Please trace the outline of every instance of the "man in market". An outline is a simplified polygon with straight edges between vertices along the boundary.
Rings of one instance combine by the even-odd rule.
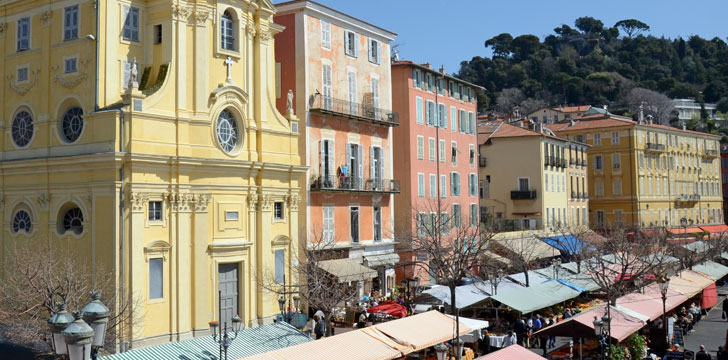
[[[697,352],[695,356],[695,360],[711,360],[712,358],[706,351],[704,345],[700,345],[699,347],[699,351]]]
[[[541,329],[542,327],[543,329],[543,324],[542,319],[540,314],[537,314],[536,317],[533,322],[533,333],[535,333]],[[541,343],[546,341],[540,335],[536,340],[536,344],[534,345],[539,346],[540,344],[542,348],[543,347]]]
[[[523,346],[524,344],[524,340],[526,332],[526,324],[523,318],[518,318],[520,319],[517,319],[514,325],[514,331],[517,337],[517,341],[518,345]]]

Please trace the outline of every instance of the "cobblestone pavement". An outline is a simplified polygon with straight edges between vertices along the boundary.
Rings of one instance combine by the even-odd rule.
[[[722,319],[722,302],[726,300],[724,294],[728,293],[728,288],[722,287],[718,289],[719,296],[718,303],[695,327],[693,331],[685,339],[685,348],[697,352],[700,345],[704,345],[709,352],[715,357],[718,347],[726,344],[726,332],[728,329],[728,321]]]

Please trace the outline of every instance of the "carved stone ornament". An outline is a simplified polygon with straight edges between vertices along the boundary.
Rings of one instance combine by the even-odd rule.
[[[0,197],[0,211],[4,210],[4,206],[5,202],[4,197]]]
[[[248,206],[250,211],[255,211],[257,208],[259,200],[259,195],[255,193],[250,193],[247,198]]]
[[[7,28],[7,23],[3,22],[1,23],[0,24],[0,38],[5,37],[6,32]]]
[[[52,12],[49,10],[44,12],[40,15],[40,17],[43,26],[48,26],[52,17]]]
[[[185,6],[177,4],[173,4],[172,7],[172,15],[174,20],[186,22],[191,14],[192,12],[192,8],[190,7]]]
[[[274,202],[274,198],[273,197],[268,195],[264,195],[263,197],[262,195],[262,199],[260,202],[260,206],[262,211],[270,211]]]
[[[55,75],[53,77],[53,81],[58,83],[62,86],[66,88],[72,88],[76,86],[81,83],[84,79],[88,78],[88,72],[86,67],[88,60],[83,60],[79,60],[80,65],[77,73],[65,75],[58,72],[59,66],[55,65],[51,67],[55,71]]]
[[[42,194],[38,195],[37,202],[41,211],[48,211],[50,202],[50,195],[46,193],[40,193]]]
[[[207,194],[199,194],[194,196],[194,211],[197,212],[202,212],[207,211],[208,206],[211,198],[211,196]]]
[[[194,15],[195,19],[195,24],[199,26],[201,26],[205,25],[211,14],[209,11],[201,10],[197,10]]]
[[[272,41],[272,36],[270,32],[266,31],[260,31],[258,37],[262,43],[268,43],[271,39]]]
[[[247,25],[246,26],[246,31],[249,36],[249,37],[254,38],[257,32],[254,26],[253,26],[249,24]]]
[[[91,7],[94,9],[96,9],[98,4],[98,1],[96,0],[91,0],[90,3]]]
[[[287,201],[288,199],[288,205],[291,211],[297,211],[298,209],[298,205],[300,200],[300,196],[298,195],[289,195]]]
[[[174,193],[176,194],[169,194],[168,197],[170,206],[173,211],[189,211],[191,206],[194,201],[194,195],[188,193],[182,194]]]
[[[139,193],[131,193],[130,201],[132,207],[132,211],[142,211],[144,210],[144,206],[148,203],[149,198],[147,194]]]
[[[23,95],[27,93],[37,82],[38,78],[38,74],[40,71],[40,69],[31,70],[32,76],[29,77],[28,83],[21,85],[16,84],[14,80],[15,76],[14,74],[8,74],[7,77],[10,88],[18,94]]]

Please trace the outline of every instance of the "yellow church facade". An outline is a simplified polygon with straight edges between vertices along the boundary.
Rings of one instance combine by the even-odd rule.
[[[137,301],[141,313],[122,329],[123,345],[144,346],[207,334],[209,321],[222,316],[225,322],[238,313],[247,327],[271,322],[279,311],[276,294],[266,290],[265,279],[291,279],[298,231],[299,180],[305,172],[298,154],[298,122],[294,114],[281,115],[275,108],[276,91],[273,35],[283,30],[271,20],[276,10],[269,0],[53,0],[0,0],[0,97],[2,104],[0,148],[1,262],[5,263],[12,245],[34,239],[49,247],[71,247],[94,268],[113,272],[120,301]]]

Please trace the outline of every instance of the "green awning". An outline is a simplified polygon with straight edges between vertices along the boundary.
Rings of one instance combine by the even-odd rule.
[[[241,330],[228,349],[228,358],[237,359],[312,341],[312,339],[292,326],[285,323],[278,323]],[[193,359],[217,359],[219,352],[219,345],[213,340],[212,336],[203,336],[198,338],[157,346],[149,347],[101,357],[102,360],[170,360]]]
[[[522,288],[516,288],[508,291],[500,292],[496,295],[491,297],[491,299],[525,314],[540,310],[580,296],[580,292],[557,281],[550,281],[544,283]]]
[[[708,275],[716,279],[720,279],[727,275],[728,275],[728,267],[712,261],[707,261],[703,263],[692,267],[692,270]]]
[[[339,280],[341,282],[363,281],[375,278],[377,277],[377,271],[362,265],[353,259],[343,258],[344,259],[324,260],[319,262],[318,267],[332,275],[336,276]]]

